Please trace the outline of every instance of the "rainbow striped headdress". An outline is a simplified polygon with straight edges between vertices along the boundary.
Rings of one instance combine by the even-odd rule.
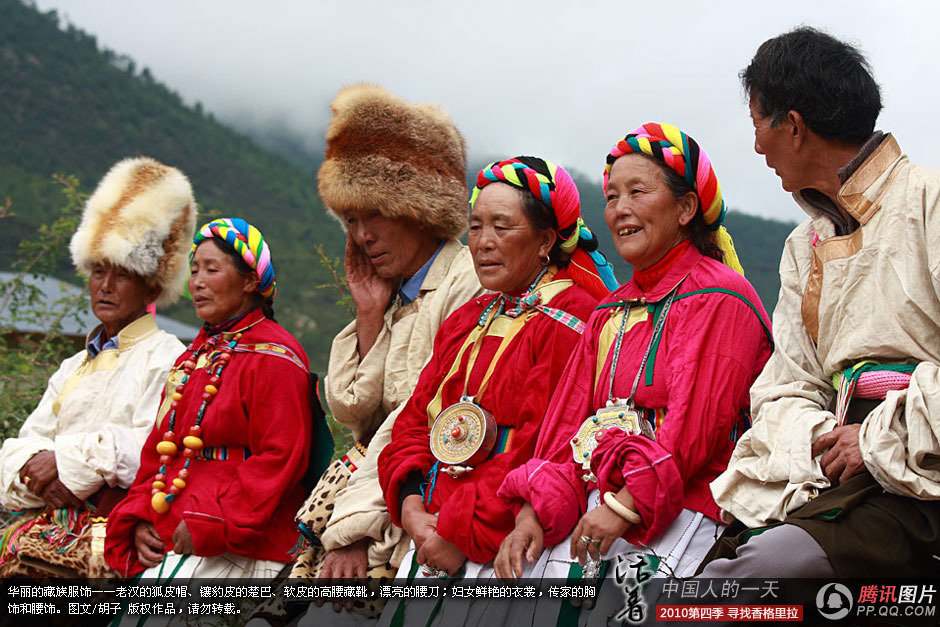
[[[582,219],[579,193],[576,185],[565,169],[549,160],[533,157],[521,156],[489,164],[479,172],[469,201],[471,212],[482,189],[493,182],[503,182],[530,193],[555,214],[561,251],[570,257],[568,270],[573,280],[597,297],[602,298],[619,286],[608,261],[597,249],[597,239]]]
[[[259,289],[261,296],[273,300],[276,293],[275,272],[269,247],[262,234],[258,229],[242,219],[236,218],[215,219],[198,229],[194,238],[190,256],[191,261],[198,245],[207,239],[217,237],[230,244],[244,260],[257,274],[260,280]]]
[[[744,274],[730,235],[723,225],[726,209],[718,180],[708,156],[693,138],[670,124],[650,122],[639,127],[618,141],[607,157],[603,180],[605,193],[613,163],[620,157],[630,153],[644,154],[665,165],[681,175],[699,197],[704,221],[713,231],[712,238],[723,254],[723,262],[740,274]]]

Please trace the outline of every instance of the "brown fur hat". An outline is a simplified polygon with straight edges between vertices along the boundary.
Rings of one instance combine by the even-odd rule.
[[[327,130],[326,159],[319,170],[318,185],[320,196],[326,205],[342,223],[342,213],[351,210],[376,209],[386,216],[396,218],[409,218],[429,226],[436,236],[447,239],[458,237],[467,227],[466,142],[446,112],[432,105],[412,105],[376,85],[358,84],[342,89],[331,104],[334,116]]]
[[[86,203],[81,222],[71,241],[70,248],[74,266],[87,277],[95,263],[108,263],[133,272],[144,278],[149,285],[161,287],[161,293],[157,301],[158,306],[170,305],[179,295],[188,277],[188,257],[195,229],[197,208],[189,181],[180,171],[146,157],[125,159],[115,164],[102,180]]]

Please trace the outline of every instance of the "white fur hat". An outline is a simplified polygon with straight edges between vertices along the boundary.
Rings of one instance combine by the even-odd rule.
[[[188,257],[195,229],[197,209],[189,181],[180,171],[146,157],[124,159],[114,165],[101,181],[85,206],[81,222],[71,241],[70,250],[74,264],[79,272],[87,276],[95,263],[108,263],[131,271],[147,279],[149,284],[159,286],[162,290],[156,304],[163,306],[170,304],[179,296],[188,277]]]

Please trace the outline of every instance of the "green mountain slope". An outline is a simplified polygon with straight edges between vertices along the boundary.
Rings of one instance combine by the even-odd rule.
[[[15,257],[17,241],[33,235],[38,224],[51,218],[62,196],[50,177],[56,171],[78,175],[88,193],[112,164],[125,156],[144,154],[180,168],[192,180],[202,219],[226,215],[242,216],[260,227],[272,245],[279,281],[278,319],[302,340],[315,369],[324,371],[331,338],[350,315],[335,305],[336,293],[314,287],[331,281],[326,269],[320,265],[311,246],[321,242],[332,257],[342,254],[344,238],[336,222],[327,216],[317,196],[313,175],[205,115],[199,105],[187,107],[178,95],[154,80],[147,69],[138,71],[131,59],[97,47],[96,39],[71,26],[61,30],[55,12],[42,14],[16,0],[0,0],[0,202],[9,196],[14,216],[0,222],[0,268],[8,268]],[[182,303],[166,313],[194,321],[189,303]]]
[[[331,339],[349,318],[349,312],[335,305],[336,292],[315,287],[332,282],[328,270],[320,264],[312,246],[323,243],[328,255],[341,258],[344,238],[336,222],[326,215],[315,189],[315,160],[285,128],[241,128],[268,148],[218,122],[198,105],[188,107],[181,98],[125,56],[99,48],[95,38],[71,26],[61,28],[55,11],[43,14],[17,0],[0,0],[0,204],[8,197],[14,216],[0,220],[0,269],[10,268],[19,240],[33,237],[39,224],[50,219],[61,204],[61,192],[49,177],[56,172],[76,174],[88,193],[115,160],[143,153],[180,168],[191,178],[203,218],[237,214],[259,225],[271,243],[279,278],[278,319],[305,344],[313,369],[324,372]],[[792,225],[732,212],[727,221],[747,272],[769,311],[775,303],[778,289],[777,266],[783,242]],[[596,233],[621,282],[629,278],[630,269],[616,254],[603,219],[604,200],[599,181],[576,175],[586,218]],[[184,302],[163,313],[195,323],[189,302]],[[473,159],[470,179],[484,162]],[[60,274],[68,277],[71,268],[64,264]]]

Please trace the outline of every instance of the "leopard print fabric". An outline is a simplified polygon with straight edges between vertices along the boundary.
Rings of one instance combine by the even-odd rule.
[[[325,530],[333,511],[336,494],[347,485],[349,478],[365,458],[367,443],[357,442],[353,448],[329,466],[299,511],[296,518],[298,522],[306,527],[306,531],[319,539]],[[310,542],[308,538],[289,575],[290,579],[319,579],[327,553],[318,542]],[[356,599],[352,611],[373,618],[378,617],[385,605],[385,599],[368,600]],[[369,569],[367,575],[373,582],[388,583],[396,575],[396,570],[387,564]]]
[[[344,455],[330,464],[296,515],[296,521],[306,527],[305,536],[308,532],[319,538],[325,529],[334,508],[336,494],[346,486],[351,475],[364,460],[367,449],[367,443],[358,442]]]
[[[306,527],[305,536],[308,532],[319,538],[325,530],[333,510],[337,493],[345,487],[351,475],[349,468],[343,461],[349,454],[343,458],[334,461],[323,474],[317,484],[296,515],[296,521]]]
[[[117,573],[108,567],[102,555],[93,553],[91,528],[87,529],[72,546],[61,552],[43,535],[56,529],[56,525],[39,522],[20,535],[15,542],[16,547],[15,552],[8,547],[4,551],[3,561],[0,565],[0,579],[16,576],[34,578],[62,577],[69,578],[105,578],[116,577]]]

